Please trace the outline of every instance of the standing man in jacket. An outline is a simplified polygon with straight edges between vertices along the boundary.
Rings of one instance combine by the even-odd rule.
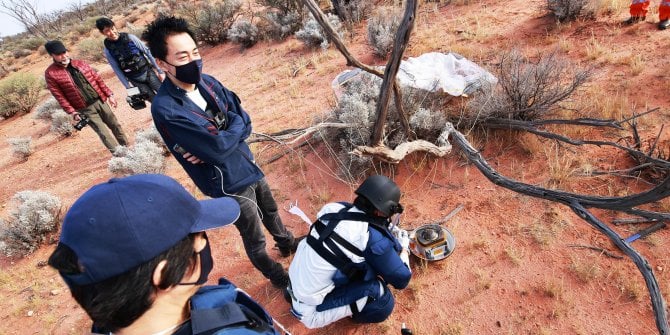
[[[210,197],[232,196],[240,203],[241,216],[235,224],[239,231],[248,257],[252,263],[277,288],[287,288],[288,276],[282,265],[270,258],[267,252],[262,225],[270,232],[282,257],[288,257],[295,248],[296,243],[294,237],[284,226],[278,214],[278,208],[262,171],[255,163],[254,158],[245,140],[251,133],[252,129],[250,117],[240,104],[240,99],[213,77],[202,73],[202,60],[193,33],[184,19],[172,17],[162,17],[149,24],[142,37],[146,41],[159,66],[166,72],[167,76],[151,106],[153,120],[165,143],[199,189]]]
[[[351,317],[354,322],[363,323],[381,322],[387,319],[394,307],[394,299],[387,283],[400,290],[408,286],[411,276],[409,265],[409,238],[407,232],[394,226],[389,228],[391,217],[403,211],[400,201],[400,188],[386,176],[374,175],[367,178],[355,192],[357,196],[353,204],[343,203],[328,203],[320,210],[307,238],[300,242],[289,269],[290,281],[288,292],[292,305],[291,313],[309,328],[320,328],[346,317]]]
[[[83,118],[87,118],[91,127],[98,135],[109,151],[113,153],[119,145],[124,146],[128,144],[127,138],[110,106],[116,107],[117,103],[112,92],[104,82],[98,73],[84,61],[71,59],[65,46],[58,39],[45,43],[45,49],[54,61],[45,71],[45,78],[47,87],[65,112],[72,114],[76,123]]]
[[[114,71],[116,75],[126,89],[133,87],[137,87],[145,99],[151,102],[154,96],[158,90],[164,77],[164,73],[157,65],[154,58],[149,50],[136,35],[125,33],[119,33],[113,21],[106,17],[102,17],[96,20],[96,26],[100,33],[106,37],[104,40],[104,55]]]

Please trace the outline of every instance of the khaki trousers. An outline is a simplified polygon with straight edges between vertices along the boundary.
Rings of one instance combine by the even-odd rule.
[[[97,101],[78,111],[80,113],[86,115],[89,119],[89,125],[98,135],[104,144],[110,152],[114,153],[116,147],[120,145],[127,146],[128,143],[127,138],[109,105],[98,99]]]

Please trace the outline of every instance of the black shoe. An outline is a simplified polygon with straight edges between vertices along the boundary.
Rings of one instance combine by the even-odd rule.
[[[631,17],[624,21],[623,24],[627,25],[631,25],[642,21],[645,21],[646,17],[632,16]]]
[[[670,19],[666,19],[659,22],[658,27],[659,30],[664,30],[670,27]]]
[[[296,251],[299,243],[307,236],[305,235],[296,238],[295,237],[289,247],[278,247],[278,248],[280,252],[280,256],[284,258],[288,257]]]
[[[289,283],[289,278],[288,274],[284,271],[282,271],[282,273],[276,277],[272,278],[270,278],[270,280],[273,286],[280,289],[285,289],[288,287]]]

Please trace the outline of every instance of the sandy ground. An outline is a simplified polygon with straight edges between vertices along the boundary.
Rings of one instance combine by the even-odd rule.
[[[612,259],[598,252],[570,247],[574,245],[596,246],[621,254],[606,238],[561,205],[524,196],[495,186],[455,152],[440,160],[421,154],[408,157],[393,171],[379,171],[392,176],[401,187],[406,211],[402,224],[409,229],[438,220],[462,203],[465,208],[445,225],[456,235],[457,250],[445,260],[426,264],[413,257],[413,278],[407,290],[395,291],[396,307],[390,318],[381,324],[357,325],[345,320],[319,330],[308,330],[291,316],[279,290],[275,289],[249,264],[236,229],[226,228],[211,235],[216,263],[210,282],[224,275],[257,299],[279,322],[296,334],[397,334],[403,321],[417,334],[657,334],[647,290],[640,274],[630,259]],[[581,66],[593,66],[595,77],[578,99],[582,110],[597,109],[599,103],[624,101],[621,114],[660,106],[660,111],[639,122],[643,138],[653,138],[667,119],[668,63],[666,53],[669,33],[656,31],[656,14],[647,17],[647,22],[631,27],[620,27],[617,23],[627,18],[627,4],[620,1],[612,14],[601,14],[594,20],[556,26],[544,9],[544,2],[515,0],[504,2],[485,1],[460,4],[423,3],[406,57],[432,51],[456,51],[483,66],[493,68],[500,53],[513,47],[530,56],[555,50]],[[280,43],[264,42],[242,52],[234,44],[204,49],[204,69],[239,94],[259,133],[306,126],[316,117],[330,111],[336,102],[329,83],[347,65],[336,49],[309,51],[293,38]],[[6,216],[12,195],[21,190],[44,190],[60,197],[66,209],[85,189],[113,177],[106,167],[111,156],[90,128],[63,139],[49,132],[49,126],[29,114],[0,122],[0,168],[1,178],[0,201]],[[3,259],[0,263],[0,334],[85,334],[91,322],[73,300],[55,271],[43,265],[54,245],[47,245],[25,259]],[[352,200],[353,187],[338,178],[333,158],[323,146],[307,147],[263,168],[282,208],[297,200],[303,210],[312,217],[326,201]],[[489,163],[503,174],[532,185],[548,185],[553,156],[550,142],[492,132],[479,142]],[[605,177],[581,177],[576,174],[563,182],[563,190],[594,195],[626,195],[649,189],[649,185],[633,179]],[[634,243],[652,267],[667,300],[670,289],[666,245],[670,236],[666,229]],[[615,170],[633,166],[624,153],[598,148],[571,148],[578,154],[570,166]],[[136,111],[121,102],[116,112],[129,136],[151,124],[149,109]],[[383,65],[384,61],[374,58],[365,41],[363,25],[346,41],[355,56],[368,64]],[[31,135],[35,152],[25,162],[13,157],[6,139]],[[198,196],[202,196],[171,157],[165,172]],[[124,90],[107,64],[96,64],[109,86],[121,96]],[[298,236],[309,228],[297,218],[282,210],[283,222]],[[34,55],[25,70],[41,74],[51,60],[45,55]],[[572,136],[615,139],[624,134],[591,129]],[[635,226],[614,227],[624,237],[639,229]],[[618,216],[614,212],[596,212],[606,223]],[[263,145],[254,147],[260,159],[271,155]],[[667,211],[666,201],[651,209]],[[288,267],[290,258],[280,261]]]

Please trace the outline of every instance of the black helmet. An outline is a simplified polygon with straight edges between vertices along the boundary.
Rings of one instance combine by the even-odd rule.
[[[400,189],[392,180],[384,176],[378,175],[374,175],[369,177],[359,186],[354,193],[365,198],[378,210],[388,217],[396,213],[402,213],[403,207],[399,204],[400,196]]]

